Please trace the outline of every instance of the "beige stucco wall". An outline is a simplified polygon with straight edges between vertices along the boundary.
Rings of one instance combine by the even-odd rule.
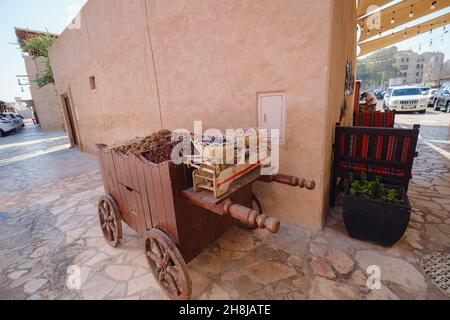
[[[26,69],[30,82],[30,90],[34,104],[35,111],[37,112],[41,128],[45,131],[52,131],[64,129],[64,122],[57,91],[55,85],[50,84],[40,88],[36,85],[35,81],[37,75],[44,71],[45,65],[43,58],[34,58],[31,56],[26,56],[24,57]]]
[[[257,185],[257,192],[262,198],[267,212],[289,222],[315,229],[322,229],[326,207],[324,198],[328,188],[332,126],[339,118],[339,108],[343,90],[345,59],[354,56],[355,49],[352,38],[340,35],[346,31],[354,33],[354,0],[283,0],[279,1],[263,0],[253,1],[231,0],[224,1],[182,0],[90,0],[81,11],[81,30],[65,30],[51,50],[50,56],[59,93],[69,93],[79,119],[77,123],[83,151],[93,152],[95,143],[113,143],[117,141],[147,134],[162,127],[169,129],[182,128],[193,129],[194,120],[202,120],[205,128],[221,129],[257,126],[257,92],[285,92],[287,101],[286,141],[281,147],[281,172],[316,180],[317,188],[313,192],[276,185]],[[89,76],[96,76],[96,91],[89,88]],[[333,32],[332,21],[340,22],[340,32]]]

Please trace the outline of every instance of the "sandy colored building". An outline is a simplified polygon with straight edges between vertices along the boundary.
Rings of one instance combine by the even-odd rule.
[[[405,50],[403,51],[398,51],[395,57],[395,65],[399,70],[399,78],[401,78],[401,85],[411,85],[426,84],[430,81],[438,80],[442,72],[444,58],[444,54],[439,52],[426,52],[419,54],[410,50]]]
[[[204,129],[215,128],[219,129],[264,126],[270,123],[281,127],[284,138],[280,156],[282,172],[315,180],[318,186],[313,192],[276,185],[257,188],[267,212],[286,221],[312,229],[322,229],[328,207],[332,142],[335,123],[340,120],[341,106],[344,101],[345,69],[348,59],[356,60],[356,2],[352,0],[282,0],[278,1],[264,0],[253,1],[231,0],[224,1],[182,0],[89,0],[78,16],[79,28],[67,28],[49,52],[60,100],[73,144],[78,144],[83,151],[94,153],[96,143],[110,144],[121,140],[145,135],[162,128],[171,129],[182,128],[193,129],[194,121],[202,119]],[[343,122],[350,122],[353,97],[349,96],[347,100],[349,107]],[[264,123],[262,112],[269,118]]]
[[[42,129],[45,131],[52,131],[64,129],[64,121],[59,98],[55,85],[51,84],[45,86],[41,88],[38,87],[35,81],[38,74],[42,73],[45,69],[45,60],[40,57],[34,57],[25,52],[23,56],[30,85],[30,90],[34,105],[34,109]],[[48,33],[19,28],[15,28],[16,35],[20,44],[26,40]],[[55,37],[58,35],[51,34]]]

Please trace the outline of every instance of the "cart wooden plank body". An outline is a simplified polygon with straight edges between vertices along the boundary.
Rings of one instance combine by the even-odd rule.
[[[269,182],[275,182],[314,189],[314,183],[291,176],[280,175],[269,177],[261,177],[260,171],[256,169],[233,183],[226,194],[219,198],[215,198],[213,193],[206,190],[198,192],[194,191],[192,170],[184,165],[176,165],[170,161],[159,164],[150,163],[143,154],[129,157],[118,151],[112,151],[105,145],[97,145],[97,153],[106,195],[100,199],[98,207],[99,221],[106,241],[115,248],[122,238],[122,220],[145,240],[145,251],[148,264],[157,281],[168,296],[174,299],[189,299],[192,291],[192,285],[186,265],[227,231],[231,227],[238,222],[249,228],[262,228],[274,233],[278,232],[281,222],[262,213],[262,207],[252,191],[252,183],[258,180]],[[259,211],[253,209],[253,201],[257,204]]]
[[[98,145],[98,155],[105,192],[113,197],[121,212],[121,219],[141,236],[145,239],[146,232],[154,227],[163,230],[174,240],[187,264],[231,227],[235,221],[229,216],[213,214],[208,210],[198,206],[193,203],[183,195],[183,191],[192,187],[192,171],[183,165],[176,165],[171,162],[167,162],[160,164],[151,163],[142,156],[134,157],[129,157],[118,151],[112,151],[103,145]],[[246,185],[231,196],[232,201],[248,207],[252,206],[252,185]]]

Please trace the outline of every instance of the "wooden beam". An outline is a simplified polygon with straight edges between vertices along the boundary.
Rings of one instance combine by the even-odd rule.
[[[373,8],[378,8],[383,6],[387,4],[393,0],[359,0],[358,3],[357,13],[358,19],[361,17],[374,10]]]
[[[378,12],[357,21],[358,25],[363,28],[358,42],[362,42],[376,36],[380,31],[379,27],[382,27],[381,31],[384,32],[414,21],[419,18],[423,17],[434,12],[450,7],[450,0],[440,0],[436,2],[435,9],[431,10],[431,1],[427,0],[405,0]],[[413,17],[409,17],[412,9]],[[390,22],[394,16],[394,23]],[[370,29],[370,34],[366,33]]]
[[[411,27],[406,30],[401,30],[390,35],[386,35],[381,37],[374,40],[367,41],[359,44],[361,50],[358,56],[362,56],[383,48],[388,47],[397,43],[414,37],[424,33],[429,32],[431,23],[433,25],[433,29],[435,29],[449,24],[450,20],[450,13],[441,16],[424,22],[420,24]]]

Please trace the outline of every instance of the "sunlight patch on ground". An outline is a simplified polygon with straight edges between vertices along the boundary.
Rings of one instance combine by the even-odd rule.
[[[423,141],[424,145],[425,144],[444,157],[449,160],[450,160],[450,152],[447,151],[431,143],[424,140]]]
[[[13,143],[2,145],[0,145],[0,150],[9,148],[18,147],[28,146],[30,145],[39,144],[43,142],[49,142],[56,141],[64,139],[67,139],[67,136],[62,136],[60,137],[50,138],[46,139],[42,139],[29,141],[17,143]]]
[[[9,158],[0,160],[0,166],[10,164],[21,161],[26,160],[40,156],[60,151],[70,148],[70,144],[66,144],[58,146],[47,148],[49,149],[42,150],[36,151],[38,152],[29,153],[22,155],[16,156]]]

